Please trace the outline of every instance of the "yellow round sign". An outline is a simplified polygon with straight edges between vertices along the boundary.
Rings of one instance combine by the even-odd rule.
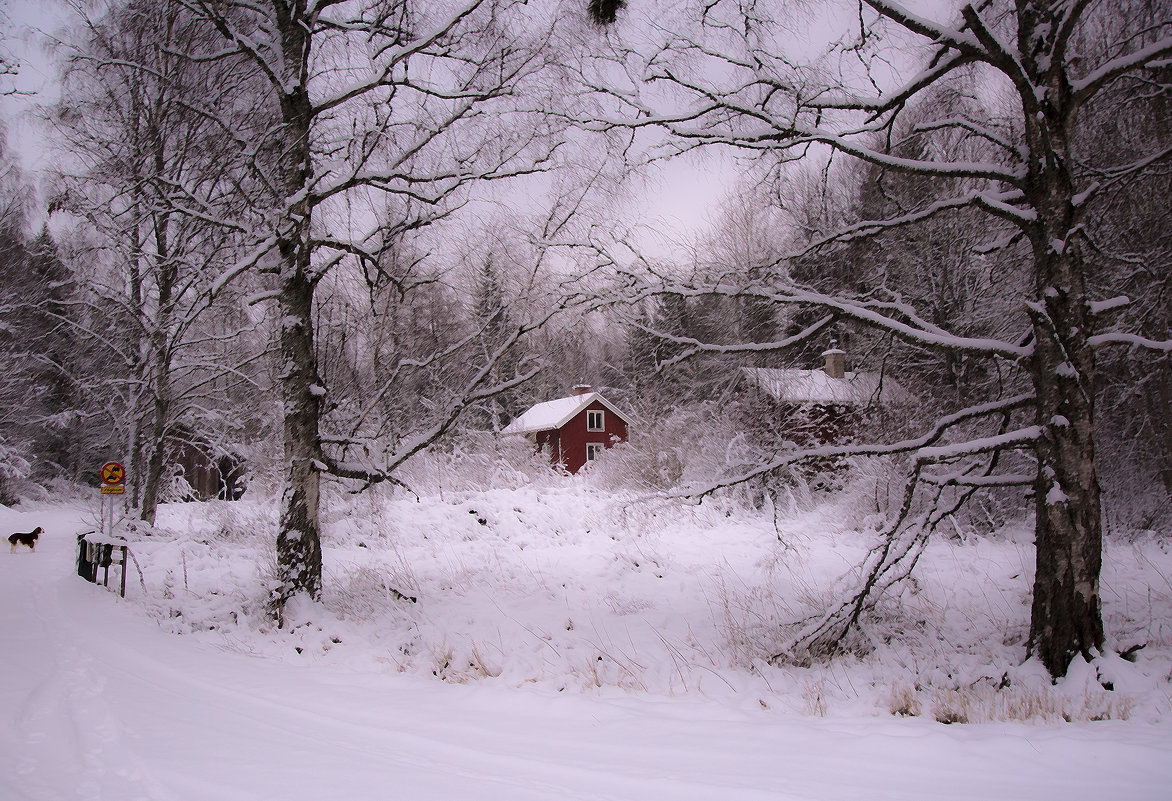
[[[123,483],[125,476],[125,472],[123,466],[117,462],[108,462],[102,466],[100,474],[102,483],[107,486],[117,486]]]

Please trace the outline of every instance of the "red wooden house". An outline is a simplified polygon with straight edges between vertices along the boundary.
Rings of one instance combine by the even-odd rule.
[[[501,433],[526,435],[534,442],[538,450],[548,453],[551,463],[571,473],[576,473],[586,464],[613,445],[628,440],[628,420],[613,405],[588,386],[574,387],[574,395],[536,405],[511,422]]]

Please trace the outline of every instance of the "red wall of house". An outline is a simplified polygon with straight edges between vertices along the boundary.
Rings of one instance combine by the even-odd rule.
[[[557,465],[561,463],[561,453],[560,436],[558,430],[549,430],[536,432],[535,437],[536,446],[538,451],[547,454],[550,460],[551,464]]]
[[[571,473],[577,473],[586,462],[586,443],[602,443],[607,449],[617,442],[624,442],[628,440],[628,431],[626,423],[599,401],[596,400],[580,412],[560,429],[560,459],[566,470]],[[600,410],[604,412],[604,432],[587,432],[587,412],[591,410]]]

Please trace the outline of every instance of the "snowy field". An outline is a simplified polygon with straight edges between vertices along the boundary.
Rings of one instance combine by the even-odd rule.
[[[264,614],[272,572],[273,507],[255,502],[165,505],[152,535],[134,535],[126,599],[73,575],[74,532],[91,528],[94,511],[83,504],[33,504],[0,511],[0,532],[46,528],[38,550],[0,554],[0,720],[0,799],[212,800],[261,799],[1077,799],[1172,798],[1172,555],[1155,534],[1108,542],[1104,572],[1105,616],[1112,648],[1146,645],[1130,662],[1113,656],[1077,666],[1055,687],[1024,656],[1032,557],[1028,528],[935,543],[900,597],[887,599],[869,628],[871,652],[809,667],[768,663],[789,625],[828,601],[870,544],[874,522],[849,504],[778,516],[708,502],[700,506],[634,500],[570,479],[546,486],[406,498],[369,494],[331,501],[325,536],[325,602],[292,610],[282,631]]]

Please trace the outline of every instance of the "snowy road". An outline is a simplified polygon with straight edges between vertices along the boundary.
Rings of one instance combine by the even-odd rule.
[[[60,512],[37,516],[49,530],[36,553],[0,554],[0,800],[233,801],[248,799],[568,800],[573,799],[689,800],[812,799],[1155,799],[1172,797],[1172,729],[1130,721],[1059,727],[1016,725],[945,726],[921,719],[792,717],[693,698],[567,696],[491,685],[452,686],[395,675],[356,673],[279,663],[211,649],[163,632],[115,594],[72,576],[72,521]],[[34,516],[0,509],[0,533],[35,526]]]

